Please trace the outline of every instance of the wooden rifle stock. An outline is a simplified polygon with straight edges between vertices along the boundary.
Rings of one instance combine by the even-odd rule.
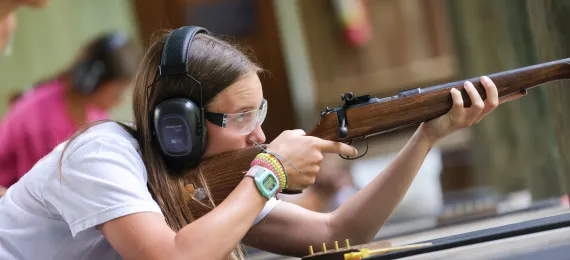
[[[417,125],[445,114],[451,109],[453,103],[450,93],[450,88],[455,88],[461,91],[466,108],[472,104],[463,86],[464,80],[450,83],[424,88],[419,88],[402,91],[397,95],[384,98],[375,98],[367,95],[356,97],[351,93],[345,93],[342,98],[345,104],[333,109],[328,108],[321,113],[321,119],[308,135],[335,141],[349,141]],[[252,159],[263,150],[257,147],[253,147],[224,153],[204,160],[200,165],[216,206],[223,201],[243,179],[243,172],[249,170]],[[570,58],[487,75],[497,86],[499,97],[503,97],[530,89],[544,83],[566,79],[570,79]],[[482,98],[486,100],[486,93],[478,77],[467,80],[474,84]],[[203,207],[194,206],[197,212],[193,212],[197,218],[210,211]]]

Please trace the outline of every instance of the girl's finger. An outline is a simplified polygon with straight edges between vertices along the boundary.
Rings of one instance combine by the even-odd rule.
[[[495,108],[499,105],[498,92],[496,86],[492,80],[485,76],[484,76],[480,78],[481,82],[486,91],[486,95],[487,97],[485,102],[486,104],[485,105],[486,109],[487,109],[491,110]]]
[[[465,114],[464,102],[460,91],[454,88],[453,87],[450,91],[452,97],[453,103],[453,105],[451,109],[448,113],[448,115],[453,126],[454,125],[460,123],[463,121]]]
[[[482,119],[484,117],[489,113],[495,109],[499,104],[498,92],[496,86],[492,81],[492,80],[485,76],[484,76],[480,78],[480,80],[486,91],[486,93],[487,97],[484,103],[485,103],[485,108],[474,122],[474,124],[475,124],[479,123]]]
[[[471,125],[479,116],[483,111],[485,107],[485,105],[480,95],[477,91],[477,90],[470,81],[466,81],[464,84],[465,89],[468,94],[472,104],[465,117],[464,125]]]

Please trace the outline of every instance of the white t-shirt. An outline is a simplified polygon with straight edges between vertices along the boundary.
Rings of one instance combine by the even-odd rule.
[[[137,141],[116,123],[105,123],[93,127],[73,141],[66,151],[61,176],[59,170],[59,162],[65,143],[58,146],[49,154],[37,163],[27,174],[11,187],[0,201],[0,260],[72,259],[122,259],[95,226],[119,217],[139,212],[156,212],[162,214],[158,205],[152,198],[147,188],[147,174],[140,155]],[[271,211],[279,201],[271,199],[254,222],[257,223]]]

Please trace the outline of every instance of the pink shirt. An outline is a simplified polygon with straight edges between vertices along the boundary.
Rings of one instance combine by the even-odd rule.
[[[65,140],[78,130],[79,126],[73,122],[65,106],[64,86],[61,81],[56,80],[45,83],[26,94],[11,107],[0,125],[0,185],[6,187],[10,186],[31,169],[34,164],[50,152],[56,146]],[[107,114],[103,111],[91,107],[87,109],[87,121],[107,119]]]

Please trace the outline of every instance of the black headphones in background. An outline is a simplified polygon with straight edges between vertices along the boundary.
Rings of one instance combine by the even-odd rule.
[[[202,99],[199,104],[187,98],[174,97],[160,102],[154,109],[149,116],[149,130],[152,131],[150,135],[157,138],[162,153],[168,162],[186,166],[193,168],[197,166],[202,156],[206,146],[207,131],[204,121],[204,109]],[[199,82],[189,74],[188,67],[188,57],[189,49],[195,36],[200,33],[211,34],[206,29],[194,26],[184,26],[171,32],[166,41],[161,58],[161,64],[159,68],[159,77],[164,77],[170,75],[184,75],[188,77],[188,80],[193,81],[200,86],[200,96],[202,96],[202,89]],[[147,95],[147,103],[149,99]],[[181,172],[177,174],[185,174]]]
[[[128,44],[129,40],[127,35],[120,33],[112,33],[103,37],[93,44],[93,48],[84,61],[80,61],[73,71],[73,84],[76,90],[80,93],[86,95],[90,94],[96,91],[98,85],[107,78],[113,76],[112,68],[110,63],[113,55],[115,55],[116,51]]]

